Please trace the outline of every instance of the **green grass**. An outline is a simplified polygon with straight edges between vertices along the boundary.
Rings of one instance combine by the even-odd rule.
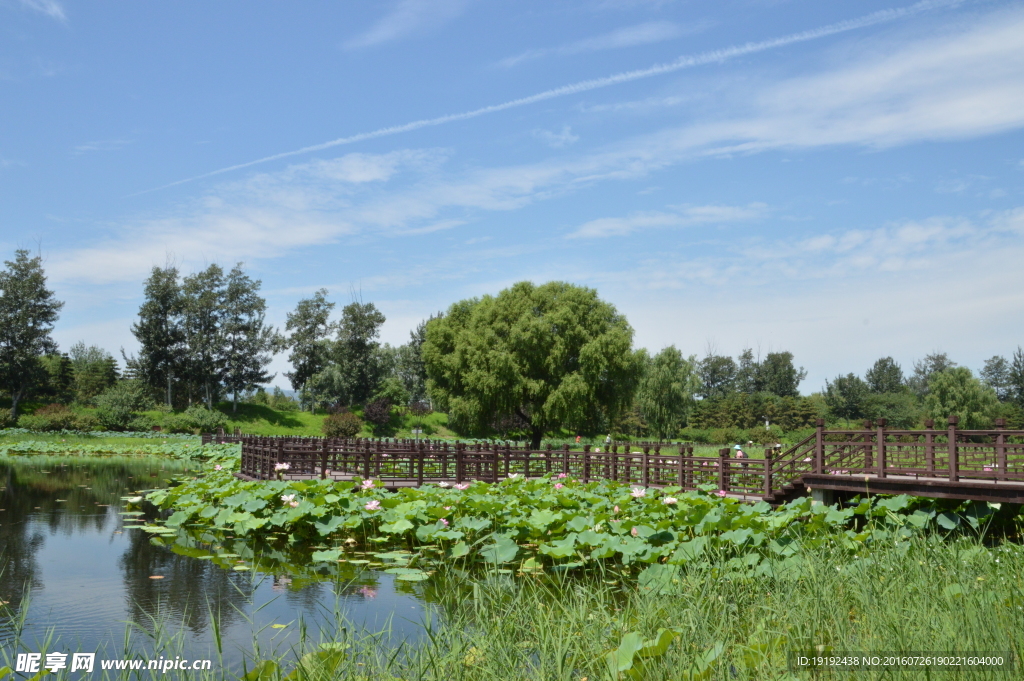
[[[162,439],[128,437],[106,437],[83,434],[41,433],[36,432],[28,433],[11,433],[4,431],[0,431],[0,444],[20,442],[42,442],[52,444],[85,445],[151,445],[164,443]],[[189,441],[181,438],[171,437],[165,441],[170,444]]]

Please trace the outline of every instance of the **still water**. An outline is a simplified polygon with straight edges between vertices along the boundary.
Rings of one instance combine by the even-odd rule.
[[[373,632],[389,629],[394,640],[419,639],[425,619],[432,618],[426,583],[396,582],[390,573],[354,568],[331,577],[289,571],[286,566],[240,572],[194,556],[197,551],[162,545],[140,529],[125,529],[134,516],[122,514],[125,495],[166,485],[172,477],[186,474],[188,464],[160,459],[120,459],[22,457],[0,460],[0,602],[0,645],[8,656],[20,641],[20,651],[105,652],[110,658],[124,654],[126,628],[130,634],[128,647],[136,652],[153,651],[154,640],[176,636],[178,651],[195,658],[211,658],[220,667],[214,639],[220,633],[223,667],[238,669],[247,654],[251,659],[256,641],[264,655],[285,650],[296,640],[301,621],[312,633],[333,627],[336,608],[358,629]]]

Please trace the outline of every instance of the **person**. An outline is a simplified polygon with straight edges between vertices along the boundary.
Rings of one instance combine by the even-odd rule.
[[[581,436],[579,435],[577,435],[575,439],[575,444],[578,445],[579,445],[581,440]]]
[[[736,444],[734,448],[735,458],[740,459],[745,459],[749,458],[747,454],[743,450],[741,444]],[[741,464],[744,469],[748,468],[748,463],[744,462]]]

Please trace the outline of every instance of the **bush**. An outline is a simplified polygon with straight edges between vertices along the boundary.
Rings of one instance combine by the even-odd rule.
[[[326,418],[322,425],[322,430],[326,437],[340,438],[347,438],[354,437],[361,431],[363,423],[361,419],[356,415],[350,412],[341,412],[330,415]]]
[[[168,419],[167,427],[172,432],[200,432],[213,433],[219,428],[224,428],[228,420],[224,414],[218,411],[211,411],[200,405],[192,405],[179,415]]]
[[[429,402],[423,401],[414,401],[409,406],[409,413],[414,416],[419,417],[425,416],[434,412]]]
[[[101,426],[98,418],[92,414],[84,413],[76,413],[72,429],[81,432],[92,432],[100,430]]]
[[[128,431],[139,432],[151,431],[154,426],[158,424],[156,422],[152,417],[142,414],[140,414],[133,419],[128,425]]]
[[[11,410],[6,408],[0,408],[0,429],[15,427],[16,419],[13,418]]]
[[[95,401],[97,408],[97,417],[101,426],[107,430],[118,431],[127,430],[132,421],[137,417],[138,413],[145,410],[153,404],[147,388],[141,381],[133,380],[125,380],[119,382],[97,397]]]
[[[36,410],[33,414],[22,417],[20,423],[23,428],[35,431],[49,431],[74,430],[77,414],[65,405],[51,404]]]

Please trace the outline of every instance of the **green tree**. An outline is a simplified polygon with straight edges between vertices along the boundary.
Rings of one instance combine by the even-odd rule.
[[[866,396],[862,415],[866,418],[874,420],[885,417],[888,427],[898,429],[909,429],[915,427],[921,419],[921,408],[918,400],[913,394],[904,389],[898,392],[878,393],[872,393]]]
[[[595,290],[555,281],[539,286],[522,281],[496,295],[454,303],[444,317],[428,322],[422,351],[428,377],[428,390],[439,409],[449,413],[450,424],[465,431],[482,431],[498,419],[515,414],[528,423],[532,446],[538,448],[545,432],[558,427],[579,428],[602,412],[611,420],[631,403],[642,366],[642,355],[632,350],[633,330],[613,306],[599,299]]]
[[[925,399],[925,409],[929,417],[940,423],[948,416],[959,416],[961,428],[970,429],[984,428],[988,425],[993,411],[998,403],[994,390],[977,379],[967,367],[953,367],[930,374],[928,384],[928,393]]]
[[[866,400],[869,394],[869,387],[867,383],[852,372],[844,376],[838,376],[830,384],[827,380],[824,395],[824,400],[831,414],[839,418],[850,419],[863,418]]]
[[[928,393],[930,389],[930,379],[935,374],[957,366],[945,353],[932,353],[927,355],[921,360],[914,363],[914,372],[907,381],[907,385],[918,397],[923,399]]]
[[[329,319],[335,304],[327,300],[328,290],[320,289],[310,298],[300,300],[294,312],[288,313],[285,327],[288,332],[287,345],[292,350],[288,358],[294,370],[285,374],[294,389],[305,396],[308,380],[325,368],[330,360],[331,344],[329,340],[333,327]]]
[[[61,404],[67,404],[75,398],[75,387],[74,372],[71,360],[66,354],[51,353],[40,357],[40,363],[46,374],[46,380],[37,392],[46,399]]]
[[[1003,356],[994,356],[985,361],[984,366],[980,373],[980,378],[982,382],[993,389],[996,393],[998,399],[1002,402],[1012,399],[1013,389],[1011,378],[1010,364]]]
[[[784,397],[788,396],[793,397],[799,396],[798,386],[804,379],[807,373],[802,367],[797,369],[793,363],[793,354],[789,352],[777,352],[775,353],[768,353],[760,365],[759,375],[760,390]]]
[[[167,406],[174,407],[174,386],[176,382],[182,382],[187,372],[183,311],[184,303],[177,269],[173,267],[154,267],[144,285],[144,301],[139,310],[139,319],[130,329],[140,345],[138,357],[126,358],[126,366],[139,379],[155,390],[164,393]]]
[[[698,376],[701,384],[699,394],[702,399],[717,399],[734,392],[738,367],[732,357],[714,355],[709,352],[697,365]]]
[[[1008,381],[1010,386],[1011,398],[1018,406],[1024,407],[1024,348],[1018,346],[1010,362],[1008,377]]]
[[[223,350],[222,319],[224,311],[224,272],[218,264],[211,264],[208,268],[185,278],[182,284],[182,326],[185,343],[186,364],[188,373],[190,401],[193,389],[200,394],[208,409],[212,410],[214,401],[219,397],[220,380],[223,370]]]
[[[97,416],[103,428],[107,430],[126,430],[140,413],[152,405],[148,386],[140,380],[122,380],[94,399],[97,406]]]
[[[261,282],[247,276],[239,263],[227,275],[220,323],[222,344],[221,359],[223,367],[222,384],[225,390],[232,395],[232,411],[237,412],[238,395],[254,389],[257,385],[269,382],[275,376],[266,371],[276,351],[281,348],[283,340],[274,328],[265,323],[266,302],[259,294]]]
[[[735,390],[740,393],[751,394],[761,391],[760,380],[761,367],[760,363],[756,360],[752,349],[748,348],[742,351],[738,358],[737,367],[734,383]]]
[[[643,419],[651,433],[660,439],[673,437],[683,426],[695,402],[695,395],[700,387],[700,380],[697,374],[695,357],[685,358],[675,346],[669,346],[650,359],[644,355],[646,365],[637,390],[637,405]]]
[[[865,374],[865,381],[870,392],[875,394],[900,392],[905,388],[903,372],[899,364],[891,357],[885,357],[877,360]]]
[[[348,404],[363,404],[372,396],[383,373],[379,340],[380,328],[387,319],[372,303],[353,302],[343,308],[342,315],[337,328],[337,338],[333,350],[333,358],[340,376],[341,400]]]
[[[40,362],[40,356],[57,351],[50,333],[64,303],[55,300],[53,292],[46,288],[46,279],[39,255],[31,259],[27,250],[16,250],[14,261],[5,261],[5,270],[0,270],[0,384],[11,396],[11,412],[13,417],[17,417],[19,402],[46,379],[46,373]]]
[[[86,346],[84,342],[80,341],[70,348],[70,362],[73,369],[74,385],[77,401],[84,403],[89,402],[115,384],[119,377],[117,362],[113,356],[98,346]]]

